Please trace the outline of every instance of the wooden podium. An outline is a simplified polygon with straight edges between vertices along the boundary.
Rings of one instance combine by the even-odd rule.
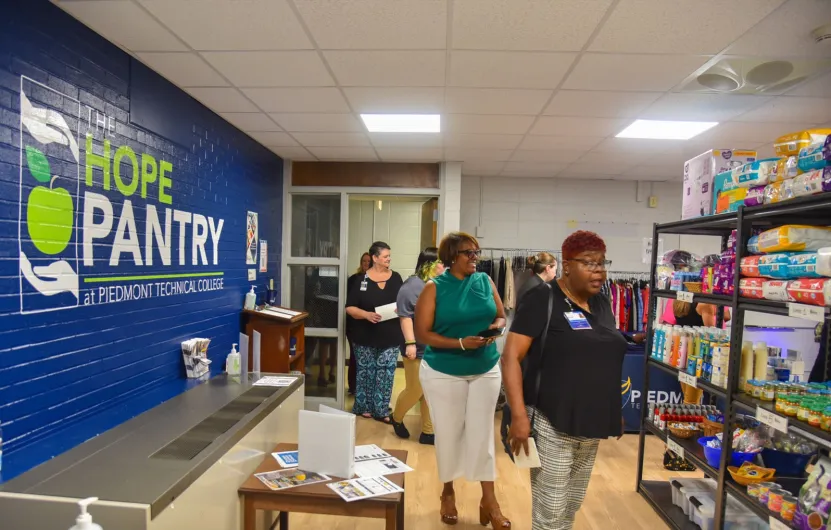
[[[305,319],[309,316],[307,312],[289,310],[300,314],[287,318],[267,311],[243,310],[243,314],[246,320],[245,327],[249,340],[249,345],[253,344],[253,332],[258,331],[261,336],[261,371],[268,373],[288,373],[294,370],[305,374]],[[296,355],[290,356],[290,344],[293,337],[296,341]],[[253,367],[253,348],[249,346],[249,367]]]

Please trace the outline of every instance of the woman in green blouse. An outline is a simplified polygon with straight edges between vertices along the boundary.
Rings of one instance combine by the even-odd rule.
[[[505,325],[503,304],[489,275],[475,272],[480,252],[477,240],[467,233],[455,232],[443,237],[438,255],[447,268],[445,272],[427,283],[416,304],[415,330],[416,340],[426,346],[420,373],[422,387],[432,413],[439,477],[444,484],[440,510],[442,522],[453,525],[458,522],[453,481],[463,476],[469,480],[481,482],[480,523],[498,528],[510,528],[511,522],[502,515],[494,490],[494,481],[496,477],[494,431],[494,412],[501,385],[499,354],[492,338],[481,337],[486,329],[502,329]]]

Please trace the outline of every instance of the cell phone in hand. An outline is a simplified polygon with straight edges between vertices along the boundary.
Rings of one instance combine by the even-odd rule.
[[[499,337],[504,334],[506,328],[502,327],[504,328],[488,329],[477,333],[477,336],[484,338]]]

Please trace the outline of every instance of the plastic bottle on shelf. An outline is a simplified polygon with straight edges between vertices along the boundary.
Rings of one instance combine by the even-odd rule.
[[[679,345],[677,362],[676,366],[679,370],[686,371],[686,367],[688,342],[688,334],[683,328],[679,335]]]
[[[229,375],[239,375],[241,371],[241,359],[240,355],[236,349],[237,344],[235,342],[232,347],[232,351],[228,355],[226,359],[226,373]]]
[[[767,380],[767,372],[768,350],[765,342],[757,342],[753,344],[754,369],[753,374],[753,379],[763,381]]]

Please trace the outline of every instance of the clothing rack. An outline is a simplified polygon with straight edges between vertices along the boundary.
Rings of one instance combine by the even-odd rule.
[[[649,272],[643,271],[607,271],[607,278],[611,280],[628,280],[626,279],[649,281]]]
[[[482,255],[477,267],[479,271],[487,273],[492,279],[497,287],[497,291],[502,299],[506,310],[511,311],[515,306],[515,296],[519,284],[515,284],[515,280],[524,281],[530,273],[526,266],[528,257],[541,252],[546,252],[552,254],[559,264],[561,252],[541,249],[517,248],[481,247]]]
[[[643,332],[646,328],[646,318],[648,314],[649,292],[649,273],[641,271],[607,271],[607,280],[602,287],[602,291],[609,299],[615,319],[615,323],[618,329],[625,332]]]

